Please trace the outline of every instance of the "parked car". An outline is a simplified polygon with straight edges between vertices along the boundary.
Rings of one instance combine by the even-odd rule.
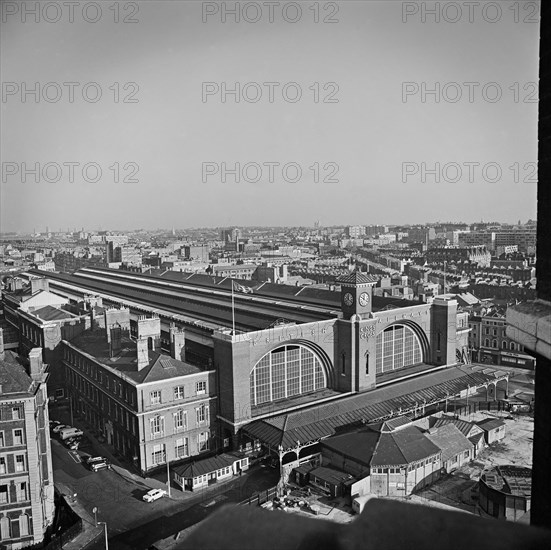
[[[168,495],[166,491],[162,489],[152,489],[146,493],[143,497],[143,500],[147,502],[152,502],[163,497],[163,496]]]
[[[102,469],[111,469],[111,465],[108,459],[104,457],[98,456],[91,456],[86,459],[86,463],[91,470],[95,472]]]
[[[73,450],[77,450],[79,447],[80,443],[80,439],[76,437],[74,437],[63,441],[66,446],[70,449]]]
[[[58,433],[61,429],[68,428],[69,426],[59,423],[57,423],[52,429],[52,430],[54,433]]]
[[[82,436],[83,434],[82,430],[81,430],[77,428],[66,426],[58,431],[59,435],[62,440],[67,440],[65,439],[73,438],[78,436]]]

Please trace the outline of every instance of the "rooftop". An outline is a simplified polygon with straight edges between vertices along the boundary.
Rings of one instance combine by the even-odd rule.
[[[532,474],[532,470],[528,468],[509,465],[503,466],[498,466],[486,471],[482,474],[481,479],[490,487],[496,490],[516,496],[520,496],[528,498],[531,498]]]
[[[443,401],[448,397],[457,395],[468,387],[482,386],[491,380],[495,380],[498,371],[491,369],[480,369],[476,367],[456,366],[431,372],[383,387],[291,412],[252,422],[243,428],[246,433],[275,449],[281,444],[285,450],[295,447],[298,440],[303,443],[324,439],[346,428],[384,420],[410,412],[429,404]]]
[[[382,466],[403,465],[422,460],[440,453],[440,448],[427,438],[421,429],[413,426],[410,426],[398,431],[387,433],[382,433],[371,463],[372,466]]]
[[[29,392],[33,382],[27,373],[25,368],[18,355],[9,350],[4,352],[4,358],[0,360],[0,383],[1,387],[0,398],[7,396],[11,397],[10,394],[20,394]]]
[[[436,428],[432,428],[426,435],[426,437],[442,450],[442,461],[446,461],[465,451],[469,451],[473,448],[473,444],[453,423],[448,423]]]
[[[149,349],[149,364],[139,371],[137,369],[137,343],[124,335],[121,340],[121,350],[114,357],[110,357],[109,344],[106,339],[105,330],[97,329],[95,330],[88,330],[80,334],[68,343],[72,346],[86,353],[100,363],[118,372],[124,378],[134,384],[152,382],[205,372],[195,366],[173,358],[167,355]]]

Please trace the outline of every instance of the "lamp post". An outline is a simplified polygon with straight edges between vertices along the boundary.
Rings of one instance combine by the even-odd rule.
[[[95,523],[96,527],[98,525],[97,516],[98,508],[96,507],[95,506],[92,510],[92,511],[94,514]]]
[[[105,550],[108,550],[108,540],[107,523],[105,522],[97,522],[97,525],[102,525],[104,526],[105,544]]]
[[[167,490],[168,496],[170,499],[171,495],[171,488],[170,477],[169,460],[167,455],[166,459],[167,469]]]

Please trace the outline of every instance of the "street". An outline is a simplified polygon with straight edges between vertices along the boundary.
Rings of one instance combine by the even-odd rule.
[[[200,521],[221,505],[244,500],[254,493],[276,485],[278,478],[278,470],[259,466],[230,481],[193,493],[183,493],[178,487],[172,486],[172,498],[165,497],[150,503],[143,502],[142,496],[153,486],[164,487],[159,479],[167,480],[161,476],[144,480],[115,466],[110,470],[90,471],[80,459],[82,453],[68,450],[54,435],[51,440],[55,483],[59,491],[68,496],[69,505],[74,499],[89,515],[82,520],[93,524],[95,520],[93,510],[97,507],[97,521],[107,522],[111,549],[146,549],[158,540],[176,533]],[[102,538],[93,548],[102,549],[104,545]]]

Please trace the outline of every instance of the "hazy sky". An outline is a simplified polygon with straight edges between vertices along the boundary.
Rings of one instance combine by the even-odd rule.
[[[239,23],[223,6],[245,8],[247,2],[119,2],[118,24],[112,1],[95,3],[102,9],[75,7],[72,15],[64,2],[51,2],[47,12],[24,13],[38,2],[2,2],[1,77],[3,86],[1,134],[2,181],[1,231],[76,227],[135,228],[248,225],[307,225],[407,223],[442,220],[498,220],[514,222],[536,217],[537,97],[539,23],[532,13],[533,2],[498,2],[502,13],[480,1],[470,10],[464,2],[452,2],[440,19],[421,10],[439,3],[387,1],[300,2],[302,15],[287,1],[273,6],[273,23],[266,2],[251,2]],[[239,183],[230,172],[222,182],[222,162],[229,169],[252,162]],[[234,88],[237,81],[249,99],[216,93],[216,88]],[[42,173],[22,181],[23,162],[31,170],[38,163]],[[420,92],[440,86],[439,101]],[[120,180],[134,176],[134,182],[114,182],[117,162]],[[428,171],[439,162],[441,181]],[[319,163],[319,183],[313,182],[315,162]],[[69,182],[70,166],[62,163],[75,163],[73,183]],[[29,90],[39,83],[38,103]],[[302,169],[302,176],[294,183],[296,164]],[[95,166],[101,167],[101,180],[93,184],[96,175]],[[102,94],[100,101],[93,102],[98,89]],[[206,82],[211,95],[202,96]],[[298,89],[302,99],[293,102]]]

